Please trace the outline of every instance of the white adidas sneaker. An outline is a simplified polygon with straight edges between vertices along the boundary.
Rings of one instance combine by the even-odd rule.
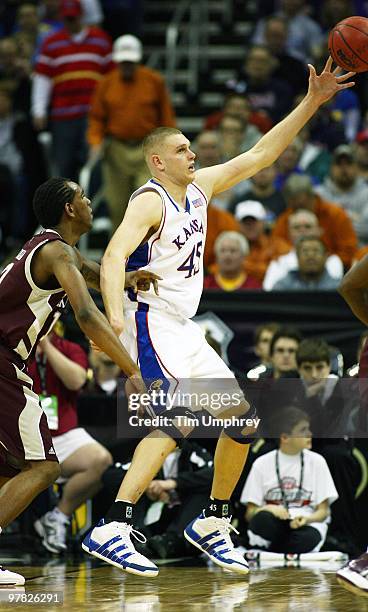
[[[133,574],[150,577],[155,577],[158,573],[158,567],[143,555],[137,552],[131,540],[131,536],[143,543],[147,542],[145,536],[127,523],[115,521],[107,523],[102,518],[97,525],[84,539],[82,545],[83,550],[96,557],[114,566]]]
[[[245,574],[249,573],[249,567],[247,562],[241,553],[235,549],[232,541],[230,535],[231,530],[238,533],[236,529],[231,525],[230,518],[220,518],[213,516],[205,517],[203,513],[196,518],[184,529],[184,536],[189,542],[208,555],[212,561],[224,569],[234,572]]]
[[[25,581],[25,577],[15,572],[5,569],[1,566],[0,567],[0,586],[13,585],[24,585]]]

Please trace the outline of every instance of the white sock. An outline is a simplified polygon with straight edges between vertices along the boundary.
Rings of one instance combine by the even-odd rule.
[[[0,535],[2,531],[2,530],[1,526],[0,529]]]

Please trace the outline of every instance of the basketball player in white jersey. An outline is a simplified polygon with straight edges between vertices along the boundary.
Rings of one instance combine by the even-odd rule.
[[[337,69],[333,71],[330,57],[321,75],[317,76],[313,66],[309,67],[309,87],[306,97],[287,117],[269,132],[249,151],[223,164],[195,171],[195,154],[191,151],[188,139],[176,128],[158,128],[144,140],[144,155],[153,177],[132,195],[123,220],[113,237],[103,258],[101,270],[101,288],[108,319],[133,358],[138,360],[143,377],[147,380],[160,379],[165,391],[172,388],[173,381],[180,385],[182,379],[234,380],[234,375],[206,341],[200,329],[190,318],[195,315],[202,293],[204,247],[206,232],[206,207],[212,196],[227,190],[273,163],[322,104],[338,91],[353,86],[353,82],[343,83],[355,73],[340,75]],[[93,555],[129,572],[149,576],[156,576],[159,568],[136,551],[130,537],[141,538],[134,528],[134,506],[162,465],[166,457],[188,432],[181,427],[179,418],[184,406],[177,405],[170,412],[170,425],[159,427],[138,444],[130,467],[122,483],[116,499],[106,518],[101,520],[83,542],[83,549]],[[230,499],[244,466],[249,448],[249,430],[232,426],[222,431],[215,453],[213,486],[207,508],[187,526],[184,536],[220,566],[234,572],[247,573],[249,568],[243,557],[235,551],[230,536]],[[125,271],[123,261],[128,260],[127,270],[139,267],[153,272],[161,277],[159,295],[129,292],[123,303]],[[244,397],[239,405],[227,410],[222,416],[243,415],[250,409]],[[155,409],[151,405],[148,412],[162,414],[162,405]]]

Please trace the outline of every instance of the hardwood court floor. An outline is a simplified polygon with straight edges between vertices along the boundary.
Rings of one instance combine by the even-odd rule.
[[[145,579],[127,574],[97,561],[86,559],[79,562],[61,563],[52,561],[44,565],[12,566],[14,570],[22,572],[27,578],[25,592],[30,593],[55,591],[63,594],[64,601],[63,608],[59,605],[36,605],[22,604],[22,609],[37,610],[77,612],[81,611],[96,612],[229,612],[244,610],[255,612],[313,612],[318,611],[355,612],[368,610],[368,598],[357,596],[344,589],[337,583],[334,570],[311,568],[306,569],[297,567],[253,569],[248,577],[238,577],[217,568],[193,567],[162,567],[157,578]],[[21,609],[17,606],[0,604],[0,610]]]

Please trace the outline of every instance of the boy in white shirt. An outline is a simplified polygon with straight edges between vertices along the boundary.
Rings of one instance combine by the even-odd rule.
[[[317,453],[311,451],[311,434],[307,415],[298,408],[287,407],[278,415],[277,426],[280,439],[279,449],[271,451],[260,457],[254,462],[241,496],[241,502],[247,504],[246,517],[249,524],[248,533],[250,546],[274,552],[287,553],[302,553],[319,551],[326,537],[330,512],[329,506],[339,497],[325,459]]]

